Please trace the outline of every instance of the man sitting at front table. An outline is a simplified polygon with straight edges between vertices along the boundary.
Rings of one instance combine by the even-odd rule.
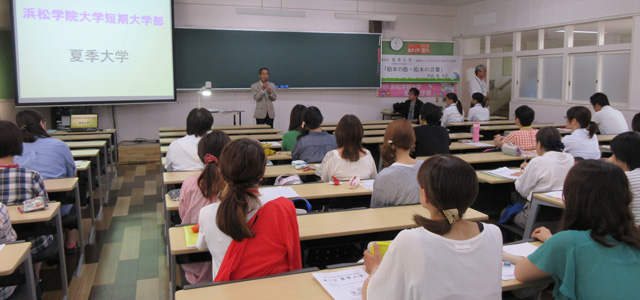
[[[165,168],[168,172],[183,171],[192,171],[204,169],[204,165],[198,155],[198,144],[202,136],[211,130],[214,120],[212,115],[207,109],[201,108],[194,108],[189,114],[187,118],[187,135],[172,142],[169,146],[167,151]]]
[[[590,98],[590,102],[592,105],[595,112],[591,120],[598,125],[601,134],[617,134],[628,131],[629,129],[628,125],[622,113],[610,106],[608,98],[604,93],[595,93]]]

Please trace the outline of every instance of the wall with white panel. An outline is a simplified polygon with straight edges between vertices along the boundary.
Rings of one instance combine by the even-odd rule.
[[[634,18],[633,36],[631,46],[631,71],[628,78],[624,74],[620,77],[630,81],[629,96],[628,104],[617,107],[622,112],[629,123],[631,119],[640,109],[640,98],[636,97],[640,92],[640,86],[632,84],[640,79],[640,1],[634,0],[612,0],[608,1],[590,0],[537,0],[525,1],[489,0],[459,7],[457,11],[455,37],[481,36],[499,33],[575,24],[630,16]],[[565,100],[557,102],[517,99],[517,90],[513,90],[510,110],[512,116],[514,109],[521,105],[527,104],[536,110],[536,119],[540,122],[563,122],[563,116],[568,108],[575,105],[584,105],[590,108],[588,102],[569,103]],[[514,79],[517,75],[515,60],[514,61]],[[538,55],[532,51],[531,55]]]

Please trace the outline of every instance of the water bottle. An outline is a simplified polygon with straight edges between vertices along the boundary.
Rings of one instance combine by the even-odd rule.
[[[480,124],[478,122],[474,122],[473,125],[472,136],[473,134],[472,140],[473,138],[473,142],[479,142],[479,138]]]

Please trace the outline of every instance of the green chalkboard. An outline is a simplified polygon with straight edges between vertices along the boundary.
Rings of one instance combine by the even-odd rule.
[[[11,99],[15,98],[15,87],[14,64],[12,40],[10,31],[0,31],[0,99]]]
[[[287,85],[291,88],[378,88],[380,84],[379,66],[380,34],[305,33],[299,32],[277,32],[193,29],[174,29],[174,62],[176,89],[201,88],[206,81],[211,81],[213,88],[229,89],[240,88],[250,88],[251,84],[258,81],[258,71],[262,66],[270,69],[270,80],[278,86]]]

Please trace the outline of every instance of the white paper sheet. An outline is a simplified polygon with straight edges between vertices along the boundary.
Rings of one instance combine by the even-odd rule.
[[[269,199],[274,199],[279,197],[294,198],[299,197],[299,196],[291,187],[287,187],[281,186],[282,187],[264,188],[259,189],[259,193]]]
[[[533,253],[537,248],[537,247],[529,243],[521,243],[519,244],[509,245],[503,246],[503,251],[510,254],[518,256],[526,257]]]
[[[549,192],[544,195],[546,195],[550,197],[554,197],[559,199],[563,199],[563,191],[555,191],[553,192]]]
[[[508,266],[504,266],[503,264],[502,271],[502,280],[508,280],[515,279],[514,271],[515,269],[515,265],[512,264]]]
[[[363,268],[356,268],[347,270],[334,272],[320,273],[314,273],[312,274],[335,300],[358,300],[362,299],[362,287],[365,280],[369,276]]]
[[[515,180],[519,178],[519,176],[514,176],[511,174],[518,172],[510,169],[506,167],[502,167],[497,169],[488,171],[487,172],[491,174],[506,178]]]
[[[557,127],[558,131],[563,132],[570,132],[574,130],[567,128],[558,128]]]
[[[493,145],[481,142],[471,142],[466,144],[480,147],[496,147]]]
[[[81,165],[84,161],[82,160],[76,161],[78,160],[74,161],[76,167],[80,167]]]
[[[373,186],[374,180],[361,180],[360,183],[361,186],[366,189],[371,190],[373,189]]]
[[[261,143],[270,143],[272,147],[273,146],[281,146],[280,142],[274,141],[261,141]]]
[[[5,244],[0,244],[0,252],[5,246]]]

